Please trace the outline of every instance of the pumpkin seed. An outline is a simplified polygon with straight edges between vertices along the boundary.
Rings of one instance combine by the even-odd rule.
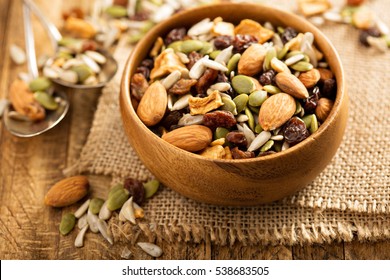
[[[224,65],[227,65],[232,56],[233,46],[229,46],[221,51],[214,60],[215,61]]]
[[[249,96],[248,102],[250,106],[257,107],[261,106],[263,102],[267,99],[267,92],[262,90],[257,90],[253,92],[252,92]]]
[[[253,115],[250,109],[246,107],[245,109],[245,113],[248,118],[248,124],[250,128],[254,131],[255,127],[255,123]]]
[[[314,133],[318,130],[318,122],[317,118],[315,114],[312,114],[312,119],[310,125],[310,129],[309,129],[312,135]]]
[[[181,46],[180,51],[186,54],[188,54],[194,51],[198,51],[202,49],[204,45],[202,41],[194,40],[186,40],[182,42]]]
[[[259,114],[260,107],[256,107],[248,105],[248,106],[253,113],[258,114]]]
[[[286,55],[289,50],[290,49],[286,46],[284,46],[277,54],[277,58],[280,60],[282,60]]]
[[[274,144],[274,141],[273,140],[269,140],[261,147],[260,152],[264,152],[270,150]]]
[[[48,78],[44,77],[38,77],[30,82],[29,84],[29,88],[32,92],[41,91],[45,91],[50,88],[52,84],[50,80]]]
[[[256,88],[254,81],[249,77],[244,75],[236,75],[238,76],[234,76],[232,80],[232,86],[237,93],[242,94],[249,94],[255,90]]]
[[[62,235],[66,235],[71,231],[72,231],[75,225],[76,219],[73,213],[68,213],[64,215],[63,215],[59,228],[59,230]]]
[[[264,70],[270,70],[271,68],[271,60],[277,56],[277,53],[275,48],[273,47],[267,51],[264,62],[263,67]]]
[[[127,9],[122,6],[116,5],[115,5],[108,7],[105,11],[106,13],[112,17],[117,18],[123,17],[127,16]]]
[[[150,255],[154,257],[159,257],[161,256],[163,252],[161,248],[158,246],[154,244],[145,242],[138,242],[137,245],[145,252]]]
[[[263,91],[264,89],[267,93],[271,94],[275,94],[283,92],[281,91],[282,90],[277,87],[272,85],[265,85],[267,86],[263,86]]]
[[[99,220],[98,216],[94,214],[89,210],[87,212],[87,220],[88,224],[90,227],[91,231],[95,233],[99,232],[99,230],[97,224],[98,220]]]
[[[129,36],[128,39],[128,43],[130,44],[134,44],[138,42],[140,40],[146,35],[141,32],[137,32],[139,33],[134,33]],[[114,41],[116,40],[112,37]],[[107,39],[104,41],[107,42]]]
[[[258,149],[264,145],[270,138],[271,137],[271,133],[268,131],[263,131],[259,133],[248,148],[248,151],[254,151]]]
[[[213,45],[209,42],[205,42],[207,41],[203,42],[203,47],[199,50],[199,54],[200,53],[204,55],[210,54],[213,50]]]
[[[296,109],[294,115],[298,115],[302,110],[302,106],[300,102],[296,100]]]
[[[281,152],[283,143],[281,142],[275,142],[273,146],[276,152]]]
[[[154,27],[155,23],[152,22],[154,21],[146,21],[142,27],[140,29],[141,32],[145,34],[146,33],[151,29]]]
[[[160,182],[158,180],[154,179],[152,179],[143,184],[145,191],[145,198],[149,198],[153,196],[157,191],[160,185]]]
[[[75,72],[77,75],[79,83],[80,82],[84,82],[87,78],[91,76],[93,72],[92,71],[87,65],[83,64],[82,65],[78,65],[71,68],[71,70]]]
[[[119,184],[121,183],[114,185],[110,190],[108,196],[109,199],[113,194],[114,193],[118,190],[124,188],[123,185],[124,184]]]
[[[162,84],[167,90],[171,88],[176,82],[180,80],[181,76],[181,72],[178,70],[176,70],[172,72],[161,82]]]
[[[34,94],[34,99],[47,110],[56,110],[58,107],[58,103],[56,103],[53,97],[47,93],[42,91],[36,91]]]
[[[114,211],[122,207],[124,203],[125,203],[129,196],[129,192],[125,189],[122,187],[123,188],[119,188],[110,195],[112,196],[109,196],[108,201],[107,207],[110,211]]]
[[[85,234],[89,227],[89,226],[87,223],[80,231],[77,236],[75,240],[75,244],[74,242],[75,247],[80,248],[78,247],[83,247],[84,239]]]
[[[89,206],[89,211],[91,211],[91,213],[96,214],[94,215],[98,214],[101,208],[105,201],[103,199],[99,198],[94,198],[90,201]]]
[[[255,131],[254,129],[255,133],[257,133],[258,134],[262,132],[263,130],[260,124],[257,124],[255,127]]]
[[[203,64],[205,67],[213,69],[219,71],[226,72],[229,70],[225,66],[220,63],[217,62],[209,59],[205,59],[204,61],[203,59]]]
[[[106,240],[112,245],[113,245],[113,237],[111,233],[108,229],[108,225],[107,224],[104,220],[98,219],[97,224],[97,228],[98,226],[99,231]]]
[[[174,42],[173,42],[167,46],[167,48],[171,48],[176,52],[182,52],[181,47],[181,46],[183,42],[184,41],[176,41]]]
[[[217,139],[226,138],[226,136],[229,132],[229,130],[223,127],[217,127],[214,133],[214,139]]]
[[[221,51],[222,50],[214,50],[216,51],[212,51],[209,55],[211,59],[215,59],[219,54]]]
[[[247,104],[249,98],[247,94],[241,94],[237,96],[233,99],[233,101],[236,105],[237,113],[241,113],[239,112],[243,111]]]
[[[225,104],[219,109],[223,110],[228,111],[236,115],[238,114],[236,104],[233,100],[225,97],[222,97],[222,102]]]
[[[85,214],[79,218],[77,224],[78,228],[81,229],[87,225],[88,225],[87,216],[87,214]]]
[[[313,69],[313,65],[307,62],[301,61],[295,64],[290,66],[293,69],[300,72],[306,72],[312,69]]]
[[[112,210],[111,212],[107,207],[108,203],[108,201],[107,199],[101,207],[99,213],[99,219],[104,220],[106,220],[110,218],[112,214]]]
[[[61,46],[67,47],[73,45],[74,45],[81,41],[79,40],[74,38],[68,37],[63,37],[62,39],[58,41],[58,45]]]
[[[241,57],[241,54],[239,53],[237,53],[233,55],[228,62],[227,66],[228,70],[227,73],[228,75],[232,73],[232,71],[234,71],[237,67],[239,61]]]

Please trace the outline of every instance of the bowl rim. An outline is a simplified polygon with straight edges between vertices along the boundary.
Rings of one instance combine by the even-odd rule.
[[[168,19],[161,22],[152,28],[137,44],[132,51],[127,60],[125,66],[122,76],[121,87],[119,98],[125,102],[120,102],[121,107],[123,106],[122,110],[127,110],[134,119],[138,126],[145,128],[149,137],[153,137],[155,140],[160,142],[169,149],[173,149],[185,156],[193,157],[198,160],[203,160],[212,162],[229,164],[261,162],[273,160],[279,160],[289,156],[294,153],[305,148],[310,142],[314,142],[318,138],[335,122],[336,117],[342,109],[341,105],[346,97],[345,75],[342,63],[339,55],[334,46],[325,34],[309,21],[291,12],[280,9],[266,4],[244,3],[216,3],[192,8],[176,13]],[[244,159],[212,159],[204,157],[198,154],[186,151],[171,144],[165,141],[154,133],[141,121],[133,107],[131,101],[130,84],[131,78],[130,74],[132,69],[138,67],[136,65],[132,66],[133,62],[140,51],[145,48],[149,49],[152,47],[151,43],[156,35],[161,34],[166,24],[173,21],[178,22],[177,27],[180,27],[180,18],[184,17],[189,14],[199,11],[211,9],[218,9],[218,7],[225,7],[227,6],[233,9],[239,9],[243,7],[262,8],[270,11],[273,10],[283,15],[308,26],[312,29],[316,30],[315,41],[320,36],[331,52],[325,56],[333,56],[336,62],[335,63],[339,69],[339,79],[335,73],[337,84],[337,89],[336,98],[331,111],[327,118],[321,125],[317,131],[301,142],[283,151],[259,157]]]

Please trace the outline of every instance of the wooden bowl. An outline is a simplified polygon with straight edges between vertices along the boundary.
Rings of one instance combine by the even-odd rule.
[[[348,98],[345,88],[345,80],[343,70],[339,56],[330,42],[318,29],[304,19],[290,13],[266,6],[251,4],[223,4],[204,6],[176,14],[150,31],[137,45],[128,60],[123,75],[120,96],[121,112],[125,131],[131,144],[147,168],[166,186],[185,196],[201,202],[220,205],[239,206],[247,206],[267,203],[278,200],[295,192],[309,184],[329,163],[340,145],[345,129],[347,120]],[[141,122],[131,104],[130,87],[130,78],[139,64],[147,55],[158,36],[163,36],[176,27],[188,27],[203,19],[208,17],[212,19],[219,16],[229,22],[237,24],[243,19],[247,18],[255,20],[261,23],[268,21],[275,25],[290,26],[302,32],[310,32],[314,34],[317,47],[323,52],[336,78],[338,87],[337,96],[332,110],[327,119],[315,133],[300,143],[285,151],[264,157],[241,160],[211,160],[180,149],[162,140],[151,131]]]

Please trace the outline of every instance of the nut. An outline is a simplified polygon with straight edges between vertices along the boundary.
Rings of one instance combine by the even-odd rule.
[[[262,105],[260,108],[259,117],[259,122],[264,131],[268,131],[273,130],[281,126],[285,123],[292,117],[295,112],[296,108],[296,104],[294,99],[291,95],[284,93],[279,93],[269,97]]]
[[[50,206],[57,207],[62,207],[70,205],[78,201],[86,195],[88,191],[89,185],[88,180],[86,176],[74,176],[62,180],[56,183],[47,193],[45,197],[45,204]]]
[[[309,17],[319,14],[321,14],[328,10],[328,9],[332,7],[328,0],[298,0],[298,6],[299,10],[304,16]]]
[[[251,35],[255,37],[258,41],[261,44],[267,41],[273,37],[274,33],[272,30],[262,27],[262,25],[255,21],[249,19],[245,19],[240,22],[240,23],[234,30],[235,34]]]
[[[189,106],[191,115],[195,115],[204,114],[220,107],[224,105],[222,101],[221,97],[218,91],[214,90],[210,95],[204,98],[194,97],[191,96],[189,99]]]
[[[316,69],[319,71],[320,75],[320,81],[323,82],[326,80],[331,79],[334,77],[333,73],[329,69],[321,68]]]
[[[277,74],[275,79],[278,86],[283,92],[287,93],[296,98],[303,99],[308,97],[309,96],[308,92],[306,88],[300,80],[295,76],[287,73],[282,72]]]
[[[226,153],[224,148],[220,145],[216,145],[214,146],[208,147],[199,154],[202,156],[211,159],[221,159],[225,158]]]
[[[316,69],[315,68],[305,72],[304,72],[299,75],[299,79],[303,84],[306,88],[311,88],[315,86],[320,79],[320,72]]]
[[[151,72],[150,75],[151,80],[156,80],[154,79],[160,78],[169,74],[176,70],[180,71],[182,75],[182,77],[188,77],[188,70],[185,66],[181,61],[179,57],[175,54],[173,49],[169,48],[167,48],[159,55],[157,56],[155,60],[154,67]]]
[[[66,21],[65,24],[64,29],[74,35],[75,37],[87,39],[93,38],[96,34],[97,32],[93,26],[89,23],[81,19],[73,17],[69,17]]]
[[[161,121],[164,116],[166,109],[168,100],[167,99],[167,94],[166,90],[162,84],[158,80],[151,85],[149,87],[145,92],[138,106],[137,111],[138,116],[142,120],[144,124],[148,126],[152,126],[156,124]]]
[[[267,50],[263,45],[257,44],[253,44],[245,50],[240,59],[238,63],[238,73],[244,75],[250,76],[254,76],[258,74],[262,70]]]
[[[333,106],[334,102],[331,100],[327,98],[319,98],[315,112],[315,113],[318,119],[322,122],[324,122],[328,116]]]
[[[183,149],[187,151],[194,152],[202,150],[210,144],[212,140],[212,134],[211,130],[207,127],[200,125],[190,125],[192,126],[187,126],[176,129],[163,135],[162,139],[171,144],[179,148]]]

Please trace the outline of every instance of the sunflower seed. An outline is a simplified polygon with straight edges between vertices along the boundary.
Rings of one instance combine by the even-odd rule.
[[[14,63],[18,65],[24,64],[26,61],[26,54],[24,50],[18,46],[14,44],[13,43],[10,47],[10,56]]]
[[[221,92],[225,92],[231,89],[230,83],[222,82],[218,83],[217,83],[210,86],[211,89],[220,91]]]
[[[174,10],[170,5],[166,4],[158,8],[158,10],[152,15],[151,20],[156,23],[158,23],[170,17],[174,12]]]
[[[125,246],[121,253],[121,258],[124,259],[129,259],[132,254],[132,252],[126,247]]]
[[[77,224],[78,228],[81,229],[86,225],[88,224],[87,218],[87,214],[85,214],[79,218]]]
[[[90,76],[86,79],[83,82],[84,85],[95,85],[99,83],[97,77],[92,75]]]
[[[127,3],[127,16],[130,17],[134,16],[136,12],[136,8],[137,0],[129,0]]]
[[[191,125],[202,124],[203,122],[203,115],[196,115],[192,116],[191,114],[184,114],[182,118],[179,120],[178,125],[181,125],[186,126]]]
[[[91,231],[95,233],[99,232],[99,230],[97,224],[98,220],[99,220],[98,216],[94,214],[89,210],[88,209],[87,216],[87,221],[90,227]]]
[[[162,84],[167,90],[173,86],[176,82],[180,80],[181,76],[181,72],[179,70],[175,70],[166,77],[162,82]]]
[[[10,111],[9,113],[8,111],[7,117],[8,117],[12,119],[18,121],[27,121],[27,122],[31,121],[27,116],[23,115],[18,112],[14,111]]]
[[[9,105],[9,101],[6,99],[0,99],[0,118],[1,118],[4,112],[5,108]]]
[[[386,39],[382,37],[378,38],[370,36],[367,37],[367,43],[368,41],[369,45],[375,48],[379,51],[384,53],[385,52],[386,52],[388,48],[387,44]]]
[[[113,45],[113,44],[116,40],[120,32],[117,28],[110,28],[108,32],[105,33],[105,36],[103,42],[102,40],[104,49],[107,49]]]
[[[283,135],[276,135],[274,136],[273,136],[269,139],[276,141],[282,141],[284,139]]]
[[[219,63],[223,65],[227,65],[228,62],[232,56],[233,48],[233,46],[229,46],[221,51],[214,60],[214,61]]]
[[[130,197],[123,205],[121,209],[119,218],[121,221],[125,221],[127,220],[134,224],[136,224],[134,211],[133,204],[133,197]]]
[[[137,245],[145,252],[151,256],[156,257],[160,257],[162,254],[163,253],[161,248],[158,246],[154,244],[145,242],[138,242]]]
[[[291,73],[291,72],[287,65],[280,60],[276,57],[275,57],[271,60],[270,64],[273,70],[277,71],[278,73],[283,72],[287,73]]]
[[[249,147],[255,138],[255,134],[253,132],[248,126],[248,125],[244,123],[243,126],[243,132],[248,143],[247,146]]]
[[[210,19],[209,18],[205,18],[205,19],[197,23],[190,28],[187,33],[190,36],[197,36],[208,33],[210,32],[214,25],[214,23],[210,21]]]
[[[378,18],[377,17],[375,24],[376,26],[379,30],[382,35],[388,35],[390,32],[389,28],[386,24],[386,23],[381,20]]]
[[[308,55],[310,59],[310,63],[315,67],[317,67],[318,63],[317,57],[315,52],[312,46],[313,45],[308,42],[306,41],[307,42],[303,42],[301,46],[301,50],[304,54]]]
[[[101,69],[99,65],[93,59],[86,55],[82,54],[81,57],[81,58],[84,62],[93,72],[98,73],[102,70]]]
[[[179,58],[182,63],[185,64],[189,63],[190,61],[186,54],[185,54],[181,52],[178,51],[174,53],[179,57]]]
[[[108,229],[107,223],[103,220],[99,219],[97,221],[97,226],[99,230],[99,231],[106,240],[112,245],[113,245],[113,238],[111,233]]]
[[[341,12],[330,11],[326,11],[328,12],[323,13],[323,16],[325,20],[338,23],[345,23],[345,19],[343,17],[340,13]]]
[[[62,69],[67,70],[75,66],[78,66],[84,64],[84,62],[78,59],[74,59],[76,58],[72,59],[68,59],[61,67]]]
[[[324,17],[320,16],[313,16],[309,18],[309,21],[315,25],[318,26],[322,26],[325,22],[325,21]]]
[[[88,209],[90,201],[90,199],[87,200],[76,210],[74,214],[77,219],[78,217],[78,219],[85,214]]]
[[[105,56],[98,52],[94,51],[89,51],[89,50],[84,53],[91,58],[96,62],[100,64],[105,64],[107,60]]]
[[[282,49],[283,47],[284,46],[279,34],[275,33],[273,36],[272,41],[274,46],[278,48],[278,49]]]
[[[171,94],[168,94],[167,107],[170,111],[172,111],[173,105],[173,98]]]
[[[75,244],[74,242],[75,247],[80,248],[78,247],[83,247],[84,239],[85,234],[89,227],[89,226],[87,223],[79,232],[77,236],[76,235]]]
[[[205,64],[204,66],[203,61],[208,60],[208,55],[205,56],[197,61],[192,67],[189,72],[189,77],[192,79],[198,79],[202,76],[206,69]]]
[[[254,151],[258,149],[266,143],[271,137],[271,133],[267,131],[261,131],[256,137],[248,148],[248,151]]]
[[[103,205],[102,205],[100,210],[99,213],[99,219],[103,220],[107,220],[111,217],[112,213],[112,211],[111,211],[107,208],[108,200],[106,200]]]
[[[296,55],[291,57],[287,59],[286,59],[284,63],[288,66],[290,66],[294,64],[295,64],[303,59],[304,59],[304,55],[302,54],[298,54]]]
[[[329,66],[327,62],[319,62],[318,65],[318,67],[323,68],[328,68],[328,66]]]
[[[44,76],[50,79],[57,79],[59,77],[59,73],[52,68],[50,67],[44,67],[43,70],[43,76]]]
[[[202,62],[204,66],[215,70],[224,72],[228,71],[228,68],[221,64],[215,61],[207,59],[206,59]]]
[[[30,83],[32,79],[32,78],[29,74],[24,72],[20,72],[19,74],[18,72],[18,78],[27,83]]]
[[[242,123],[247,121],[249,120],[248,116],[244,114],[241,114],[236,117],[237,122],[238,122]]]
[[[172,111],[179,110],[183,109],[189,105],[189,99],[192,95],[190,94],[186,94],[178,99],[173,106],[171,110]]]

